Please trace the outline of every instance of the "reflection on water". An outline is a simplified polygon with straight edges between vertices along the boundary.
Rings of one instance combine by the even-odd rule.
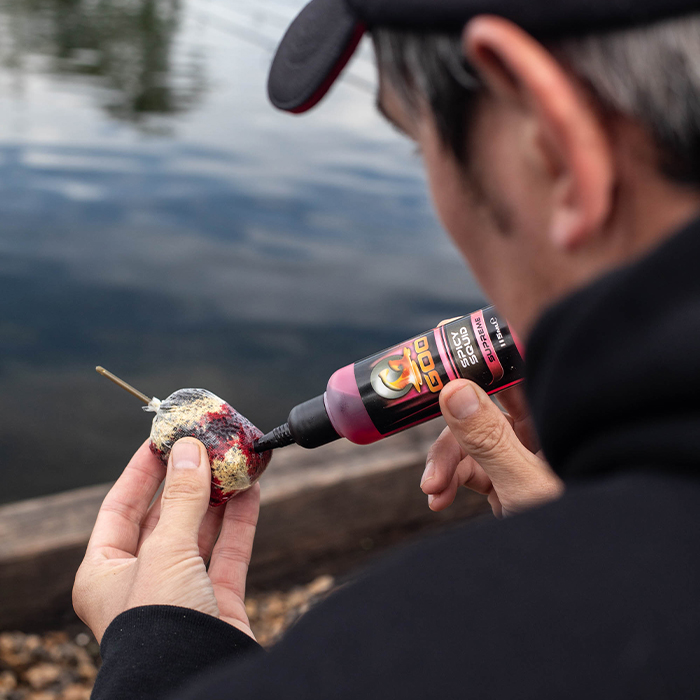
[[[140,123],[148,116],[174,114],[194,106],[204,91],[205,83],[203,55],[196,50],[178,58],[183,63],[174,70],[174,41],[180,25],[182,11],[181,0],[140,0],[136,3],[125,0],[6,0],[3,4],[3,21],[0,25],[0,55],[2,64],[12,71],[19,79],[36,64],[36,57],[41,56],[46,67],[57,76],[96,78],[101,89],[100,102],[112,117]]]
[[[136,401],[93,373],[95,364],[105,365],[144,391],[162,397],[183,386],[204,386],[223,396],[265,430],[281,422],[293,404],[321,392],[334,369],[479,304],[481,295],[432,217],[419,165],[406,145],[375,114],[372,95],[361,89],[373,76],[367,48],[329,102],[302,120],[278,114],[266,103],[265,86],[269,50],[303,0],[11,0],[0,0],[0,445],[3,473],[0,502],[114,479],[133,450],[148,434],[149,420]]]

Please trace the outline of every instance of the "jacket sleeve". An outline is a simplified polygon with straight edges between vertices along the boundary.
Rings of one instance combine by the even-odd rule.
[[[129,610],[116,617],[106,631],[101,643],[102,666],[97,676],[91,700],[141,700],[171,697],[174,691],[200,672],[226,661],[229,667],[235,666],[238,660],[262,652],[262,647],[244,633],[223,621],[197,611],[171,606],[146,606]]]

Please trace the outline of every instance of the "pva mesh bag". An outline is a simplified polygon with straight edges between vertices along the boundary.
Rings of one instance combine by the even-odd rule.
[[[204,443],[211,463],[212,480],[210,501],[211,505],[220,505],[253,486],[265,470],[271,458],[271,451],[259,454],[254,451],[254,442],[263,435],[256,427],[224,401],[212,393],[203,389],[180,389],[161,402],[153,398],[147,409],[155,412],[151,434],[150,449],[166,466],[173,446],[180,438],[193,437]]]

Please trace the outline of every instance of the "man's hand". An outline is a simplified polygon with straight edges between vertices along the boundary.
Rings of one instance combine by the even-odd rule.
[[[260,493],[258,485],[229,502],[226,507],[212,508],[208,506],[211,477],[209,460],[202,443],[187,437],[174,445],[167,471],[143,444],[103,502],[82,564],[77,574],[73,592],[73,603],[77,614],[91,629],[99,642],[112,620],[126,610],[143,605],[170,605],[190,608],[219,618],[253,637],[244,606],[245,585],[259,510]],[[165,476],[165,484],[161,496],[151,504]]]
[[[522,391],[519,387],[499,393],[499,400],[508,413],[503,413],[477,385],[466,380],[457,380],[445,387],[440,396],[441,409],[448,426],[431,448],[420,488],[429,496],[429,507],[435,511],[442,511],[454,502],[458,488],[462,486],[486,495],[495,515],[501,518],[559,497],[563,491],[563,484],[543,459],[537,455],[537,441]]]

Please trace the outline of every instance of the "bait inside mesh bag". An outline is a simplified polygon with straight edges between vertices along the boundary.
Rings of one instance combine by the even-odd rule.
[[[203,389],[181,389],[162,401],[155,399],[144,409],[155,412],[151,434],[151,451],[166,465],[173,446],[182,437],[194,437],[205,445],[211,463],[212,475],[211,503],[215,505],[223,504],[237,494],[250,488],[260,477],[270,461],[271,453],[256,454],[253,443],[262,436],[262,432],[224,401],[212,393]]]

